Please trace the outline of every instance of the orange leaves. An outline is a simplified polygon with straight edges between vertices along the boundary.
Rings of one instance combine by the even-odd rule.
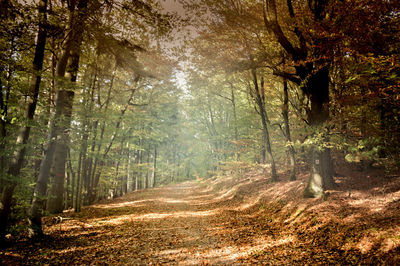
[[[281,173],[282,181],[274,184],[268,184],[260,172],[255,171],[243,177],[198,181],[127,194],[123,197],[83,209],[81,213],[63,213],[72,220],[65,220],[61,231],[56,225],[50,225],[46,219],[48,237],[36,244],[22,242],[0,252],[0,257],[5,264],[187,264],[193,265],[234,264],[310,264],[395,264],[399,262],[396,252],[400,246],[399,236],[400,218],[398,209],[400,178],[394,178],[389,183],[381,178],[382,172],[364,174],[352,171],[348,166],[342,166],[337,189],[331,192],[328,199],[303,199],[298,192],[303,190],[306,174],[299,172],[299,181],[288,182],[289,176]],[[385,187],[385,194],[377,191]]]

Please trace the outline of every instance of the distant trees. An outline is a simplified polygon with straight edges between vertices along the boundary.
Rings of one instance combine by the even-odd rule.
[[[252,85],[249,84],[249,93],[254,102],[254,106],[256,111],[259,115],[261,119],[262,130],[263,134],[262,162],[264,164],[267,162],[271,164],[271,181],[274,182],[278,181],[278,178],[276,170],[275,160],[272,151],[271,143],[271,139],[268,127],[270,123],[266,109],[266,97],[264,77],[258,78],[257,71],[256,69],[252,69],[251,72],[252,80]]]

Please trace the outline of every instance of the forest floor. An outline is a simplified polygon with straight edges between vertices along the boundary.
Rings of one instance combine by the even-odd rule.
[[[384,176],[381,170],[362,172],[341,166],[336,181],[338,186],[326,198],[312,199],[302,199],[302,192],[306,184],[307,174],[298,174],[298,181],[288,182],[286,173],[280,173],[281,181],[272,184],[262,173],[255,171],[233,177],[223,177],[193,181],[130,193],[122,197],[83,208],[81,213],[66,211],[61,216],[69,218],[58,224],[52,224],[51,216],[44,219],[46,238],[37,243],[21,241],[4,250],[0,250],[0,259],[4,265],[69,264],[180,264],[184,265],[227,264],[347,264],[400,265],[400,176]]]

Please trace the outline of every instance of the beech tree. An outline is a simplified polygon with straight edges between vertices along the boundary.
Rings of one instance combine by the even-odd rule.
[[[307,197],[313,197],[321,195],[325,189],[334,186],[333,175],[333,166],[330,154],[330,148],[323,143],[329,141],[327,134],[331,130],[326,126],[330,119],[331,75],[333,64],[347,55],[343,53],[348,42],[343,39],[351,38],[357,42],[363,43],[364,36],[358,35],[348,35],[347,30],[342,30],[342,21],[354,17],[358,18],[357,22],[360,29],[367,29],[365,22],[369,20],[379,21],[382,17],[386,17],[380,27],[384,32],[386,26],[396,20],[394,13],[397,7],[392,1],[375,3],[350,3],[342,1],[307,1],[307,3],[295,3],[289,0],[279,6],[275,0],[266,0],[264,6],[264,19],[266,27],[285,51],[292,62],[292,66],[294,71],[290,72],[277,70],[273,73],[284,77],[298,85],[310,101],[310,107],[308,111],[308,122],[313,129],[313,136],[322,135],[316,143],[312,145],[311,163],[311,172],[307,188],[303,194]],[[358,16],[352,16],[348,13],[349,9],[355,11]],[[290,19],[283,19],[283,14],[288,14]],[[354,45],[355,50],[359,49],[359,45]],[[353,30],[353,22],[345,25],[350,25]],[[345,38],[341,37],[338,31],[342,33]],[[372,13],[368,12],[371,8]],[[347,56],[354,53],[350,52]]]
[[[264,19],[266,28],[270,31],[288,55],[293,62],[295,73],[280,73],[276,71],[275,74],[283,76],[298,84],[310,100],[310,109],[308,113],[308,122],[314,129],[314,135],[322,130],[322,126],[329,118],[329,72],[330,62],[325,56],[325,51],[322,45],[327,40],[323,37],[315,36],[311,36],[311,39],[306,40],[305,35],[300,28],[294,25],[293,29],[295,41],[291,41],[287,35],[285,34],[279,21],[276,1],[272,0],[266,0],[264,7]],[[310,165],[311,169],[308,185],[304,193],[305,197],[314,197],[319,196],[323,193],[324,189],[334,186],[332,163],[330,150],[314,144],[312,148]],[[316,23],[329,18],[327,7],[329,2],[317,1],[308,1],[311,16]],[[287,7],[290,18],[295,19],[295,14],[291,0],[286,2]]]
[[[11,207],[11,202],[14,190],[17,184],[20,173],[23,166],[25,156],[26,148],[30,133],[32,120],[33,120],[37,104],[41,81],[45,49],[47,34],[47,0],[41,0],[38,5],[39,21],[38,31],[32,68],[32,78],[29,87],[29,91],[27,97],[26,107],[23,119],[24,120],[18,131],[16,138],[15,145],[16,146],[12,157],[10,161],[10,165],[7,173],[10,179],[5,182],[2,179],[2,193],[0,215],[0,237],[2,242],[4,237],[8,223],[8,218]],[[8,8],[5,6],[9,5],[8,1],[3,1],[2,6]],[[7,14],[9,11],[3,10],[2,14]],[[2,20],[7,20],[5,16]],[[4,95],[2,91],[0,95]],[[3,105],[5,103],[1,101]]]

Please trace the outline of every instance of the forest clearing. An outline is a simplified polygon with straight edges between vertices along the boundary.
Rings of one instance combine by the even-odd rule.
[[[271,184],[260,171],[250,172],[238,177],[217,177],[210,180],[198,180],[130,193],[118,199],[108,200],[92,206],[84,207],[80,213],[65,210],[61,217],[67,218],[60,223],[54,223],[54,216],[46,217],[44,224],[46,237],[38,243],[21,242],[10,248],[1,251],[0,256],[4,265],[42,265],[75,264],[84,265],[111,264],[139,265],[162,264],[197,265],[218,264],[261,264],[265,265],[300,264],[324,265],[329,264],[354,265],[397,265],[400,261],[400,176],[392,177],[382,186],[382,171],[364,172],[347,170],[339,175],[337,189],[330,191],[325,199],[305,199],[300,196],[306,181],[306,175],[300,175],[298,181],[290,182],[288,172],[281,182]]]
[[[400,0],[0,0],[0,256],[2,264],[184,264],[188,265],[209,264],[350,264],[399,265],[400,224]]]

